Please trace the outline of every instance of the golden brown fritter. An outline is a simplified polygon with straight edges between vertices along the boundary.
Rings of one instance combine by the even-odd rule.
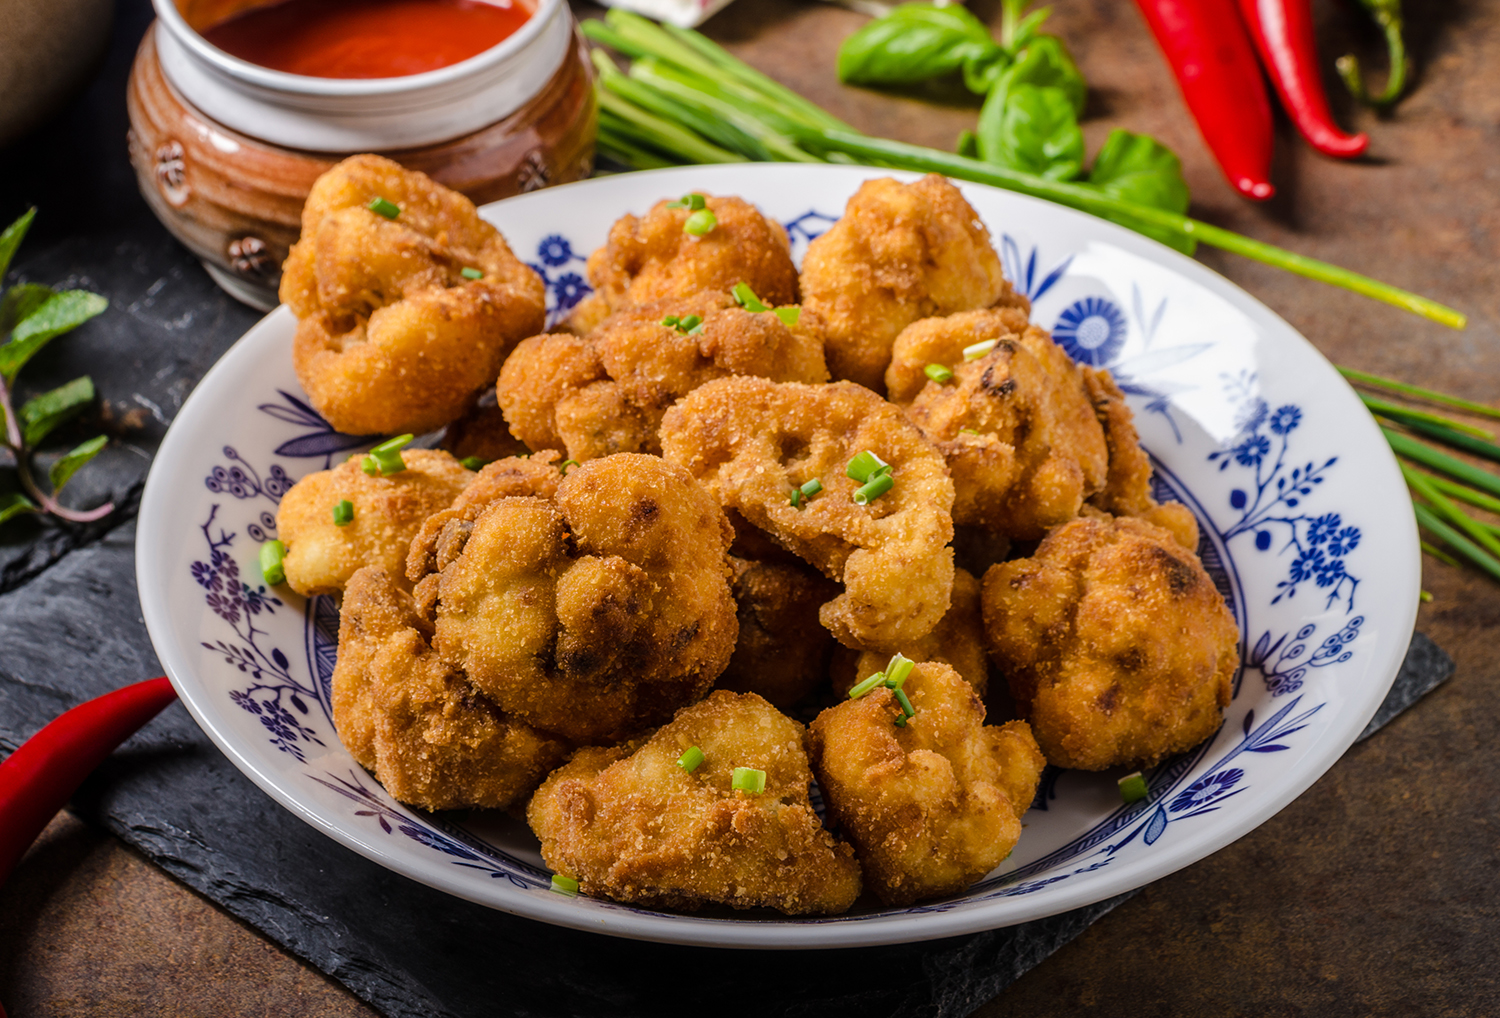
[[[791,260],[789,241],[783,227],[740,198],[704,196],[718,223],[702,238],[685,232],[684,226],[691,212],[686,208],[669,209],[667,200],[660,201],[642,218],[629,213],[613,224],[607,243],[591,255],[586,268],[595,292],[581,302],[569,320],[573,331],[584,335],[610,315],[625,308],[671,297],[685,297],[701,292],[724,293],[744,281],[767,306],[795,304],[798,298],[797,273]]]
[[[1195,555],[1181,546],[1170,532],[1137,518],[1081,518],[1051,532],[1031,557],[996,565],[983,579],[983,611],[994,661],[1007,678],[1020,715],[1028,720],[1050,763],[1093,771],[1115,766],[1145,766],[1200,743],[1219,727],[1238,662],[1238,630],[1229,610]]]
[[[508,806],[531,791],[562,760],[569,747],[508,716],[430,648],[431,625],[416,612],[412,600],[383,568],[367,567],[357,571],[348,584],[341,611],[338,656],[332,682],[333,717],[341,740],[358,762],[373,773],[391,795],[400,801],[428,809]]]
[[[469,199],[383,157],[357,154],[329,170],[313,185],[302,214],[302,232],[285,265],[279,296],[299,318],[293,354],[297,375],[315,408],[339,431],[356,435],[430,431],[460,417],[478,392],[492,382],[505,355],[518,340],[543,328],[545,288],[537,274],[516,259],[497,230],[479,218]],[[387,219],[367,207],[377,197],[400,207],[398,218]],[[484,272],[482,279],[468,280],[461,273],[466,268]]]
[[[1152,496],[1150,482],[1152,469],[1149,457],[1140,445],[1132,414],[1120,390],[1106,370],[1084,367],[1081,372],[1104,431],[1109,453],[1109,466],[1106,486],[1088,499],[1091,506],[1115,516],[1136,516],[1170,531],[1183,547],[1196,553],[1199,539],[1198,524],[1190,509],[1179,503],[1158,504]]]
[[[988,690],[989,664],[981,606],[981,585],[978,579],[962,568],[956,568],[950,606],[936,627],[929,634],[903,646],[899,653],[916,662],[934,661],[951,667],[983,697]],[[834,692],[841,696],[860,681],[885,669],[892,654],[875,651],[859,651],[841,646],[835,649],[830,669]]]
[[[733,577],[730,584],[738,607],[739,637],[733,656],[717,683],[718,688],[759,694],[779,708],[787,708],[809,695],[824,682],[834,641],[819,621],[819,608],[839,594],[838,586],[801,562],[755,561],[732,556]]]
[[[440,445],[460,460],[475,457],[487,463],[527,453],[527,447],[511,434],[505,422],[502,412],[498,406],[476,406],[446,428]]]
[[[777,384],[761,378],[734,377],[703,385],[674,406],[662,421],[661,438],[665,459],[685,466],[723,504],[846,587],[843,593],[820,609],[821,622],[845,645],[893,651],[930,632],[947,610],[953,579],[951,506],[954,492],[941,456],[898,409],[866,389],[848,382],[825,385]],[[869,450],[893,467],[894,486],[887,493],[862,507],[851,499],[859,484],[845,474],[850,459]],[[790,503],[790,492],[816,477],[824,489],[797,508]]]
[[[1050,528],[1077,517],[1086,499],[1105,486],[1108,469],[1108,447],[1082,374],[1060,347],[1013,309],[968,312],[915,322],[898,337],[887,378],[891,398],[943,452],[956,485],[955,523],[980,526],[1016,539],[1039,539]],[[926,378],[924,366],[935,363],[952,369],[955,378],[943,384]],[[964,348],[996,339],[994,349],[976,359],[965,360]]]
[[[408,469],[388,476],[367,476],[361,468],[362,457],[356,456],[331,469],[317,472],[302,478],[283,496],[277,511],[277,533],[288,549],[283,563],[288,584],[301,595],[331,594],[342,590],[356,570],[364,566],[378,566],[400,576],[411,539],[430,515],[448,507],[474,476],[445,451],[407,448],[400,453]],[[343,499],[353,503],[353,521],[343,527],[334,524],[333,507]]]
[[[801,278],[804,306],[818,314],[826,325],[826,357],[833,378],[853,381],[882,393],[896,335],[918,319],[1001,305],[1018,308],[1024,318],[1030,303],[1007,283],[984,224],[956,187],[940,176],[931,175],[911,185],[887,178],[866,181],[847,204],[843,218],[810,244],[803,262]]]
[[[860,868],[849,846],[838,842],[823,828],[808,799],[811,778],[800,724],[780,714],[760,696],[719,690],[702,702],[681,710],[671,722],[644,740],[611,748],[585,748],[549,777],[531,800],[527,819],[542,844],[542,857],[552,870],[578,879],[582,892],[628,902],[685,909],[716,903],[739,908],[770,907],[791,915],[840,913],[848,909],[860,892]],[[737,766],[765,772],[765,788],[760,794],[732,790],[732,774]],[[696,745],[704,761],[690,774],[676,763],[683,753]]]
[[[893,691],[883,687],[823,711],[809,728],[809,754],[830,816],[856,847],[868,886],[888,905],[897,906],[963,890],[1000,864],[1012,851],[1021,833],[1020,818],[1030,806],[1045,762],[1025,722],[985,727],[985,709],[974,689],[945,664],[918,663],[903,686],[915,713],[902,728],[894,723],[904,713]]]
[[[617,739],[666,720],[674,710],[703,696],[726,665],[738,637],[735,607],[727,582],[730,527],[708,493],[682,470],[650,455],[621,454],[574,467],[558,485],[554,497],[503,497],[487,504],[474,503],[448,519],[427,546],[414,543],[411,564],[439,571],[417,584],[417,603],[434,611],[436,650],[504,710],[575,743]]]
[[[828,379],[816,317],[804,313],[790,329],[773,312],[752,313],[736,306],[726,293],[705,294],[650,302],[618,313],[584,338],[566,334],[549,334],[526,339],[506,361],[497,384],[497,397],[515,434],[534,449],[554,448],[579,461],[620,452],[660,453],[657,431],[665,411],[680,397],[711,380],[732,375],[756,375],[779,381],[822,382]],[[701,324],[693,333],[663,324],[665,318],[700,317]]]

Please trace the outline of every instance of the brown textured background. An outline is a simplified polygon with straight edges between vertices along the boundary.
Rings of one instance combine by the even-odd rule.
[[[1267,824],[1211,857],[1147,888],[977,1012],[984,1017],[1068,1015],[1483,1015],[1500,1013],[1500,752],[1496,751],[1500,586],[1426,558],[1424,585],[1435,595],[1418,622],[1458,663],[1454,678],[1348,755],[1309,791]],[[1201,258],[1281,313],[1334,361],[1492,402],[1500,395],[1500,4],[1471,0],[1405,3],[1418,75],[1412,94],[1389,119],[1351,109],[1329,70],[1330,90],[1341,121],[1372,133],[1371,155],[1357,164],[1317,157],[1279,118],[1274,201],[1254,207],[1233,196],[1208,156],[1139,15],[1127,0],[1056,0],[1049,28],[1067,39],[1091,86],[1085,131],[1091,153],[1117,125],[1155,135],[1181,154],[1199,217],[1402,285],[1460,308],[1471,317],[1467,332],[1453,332],[1383,305],[1204,248]],[[60,816],[0,893],[0,997],[14,1018],[36,1016],[373,1015],[341,988],[172,881],[115,840]],[[706,29],[741,56],[868,132],[950,149],[960,129],[972,126],[978,105],[950,94],[940,104],[842,88],[831,73],[836,45],[865,19],[835,7],[784,0],[737,0]],[[1325,65],[1352,48],[1380,68],[1379,42],[1354,1],[1315,4]],[[984,1],[973,8],[993,23],[998,4]]]

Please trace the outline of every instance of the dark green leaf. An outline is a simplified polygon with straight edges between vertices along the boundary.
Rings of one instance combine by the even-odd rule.
[[[32,207],[0,233],[0,280],[3,280],[15,252],[21,243],[36,213],[36,208]]]
[[[102,296],[77,289],[55,294],[13,328],[10,342],[0,347],[0,375],[10,382],[30,358],[55,337],[69,331],[105,310],[109,302]]]
[[[957,154],[970,158],[979,158],[978,139],[974,132],[965,130],[960,133],[955,150]]]
[[[997,89],[987,101],[979,122],[978,142],[981,158],[990,163],[1054,180],[1067,181],[1081,176],[1084,156],[1084,140],[1067,92],[1059,88],[1022,84],[1012,85],[1002,97]],[[1005,99],[1003,108],[993,109],[998,97]]]
[[[996,85],[997,90],[1008,90],[1020,84],[1058,88],[1064,91],[1071,104],[1075,117],[1081,116],[1086,98],[1086,83],[1063,42],[1054,35],[1038,35],[1031,39]]]
[[[984,24],[962,6],[952,4],[940,7],[922,3],[909,3],[895,8],[891,13],[864,26],[844,41],[838,53],[837,70],[840,80],[851,84],[913,84],[960,70],[969,62],[981,63],[1000,51]]]
[[[0,524],[3,524],[12,518],[25,513],[33,513],[38,511],[38,507],[20,493],[9,493],[0,496]]]
[[[54,495],[59,493],[77,471],[92,459],[104,448],[108,441],[107,437],[101,435],[78,446],[52,465],[49,475]]]
[[[971,91],[979,95],[986,95],[1001,78],[1010,65],[1011,59],[1004,50],[998,48],[985,54],[973,56],[965,59],[962,69],[965,86]]]
[[[23,283],[11,287],[0,299],[0,337],[7,335],[18,323],[32,314],[56,292],[46,285],[31,283]]]
[[[79,413],[93,401],[95,394],[93,383],[88,376],[82,376],[62,386],[28,400],[19,410],[25,445],[34,447],[59,425]]]
[[[1041,25],[1050,15],[1051,7],[1045,7],[1037,10],[1028,15],[1017,24],[1013,36],[1007,43],[1006,48],[1012,56],[1024,49],[1037,34]]]
[[[1172,152],[1151,137],[1117,129],[1111,133],[1098,154],[1089,175],[1089,182],[1111,196],[1122,200],[1183,214],[1189,206],[1190,192],[1182,176],[1180,159]],[[1178,232],[1148,229],[1121,219],[1122,224],[1139,230],[1187,254],[1193,253],[1196,242]]]

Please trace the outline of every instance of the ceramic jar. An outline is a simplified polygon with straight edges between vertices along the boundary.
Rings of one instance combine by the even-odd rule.
[[[127,91],[130,155],[143,196],[167,229],[197,255],[216,282],[238,299],[265,310],[275,306],[281,266],[299,233],[301,207],[316,177],[342,158],[356,152],[378,152],[465,194],[478,204],[587,176],[592,170],[597,115],[586,48],[565,0],[537,0],[534,14],[515,34],[476,57],[435,71],[386,80],[315,78],[275,71],[234,58],[208,43],[197,31],[260,3],[253,0],[154,0],[158,17],[139,47]]]

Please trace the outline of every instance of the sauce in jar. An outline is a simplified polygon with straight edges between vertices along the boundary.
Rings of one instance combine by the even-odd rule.
[[[518,0],[504,4],[473,0],[284,0],[278,3],[245,11],[201,32],[207,41],[233,56],[269,69],[313,77],[350,79],[403,77],[442,68],[478,55],[515,33],[530,17],[532,12]]]

